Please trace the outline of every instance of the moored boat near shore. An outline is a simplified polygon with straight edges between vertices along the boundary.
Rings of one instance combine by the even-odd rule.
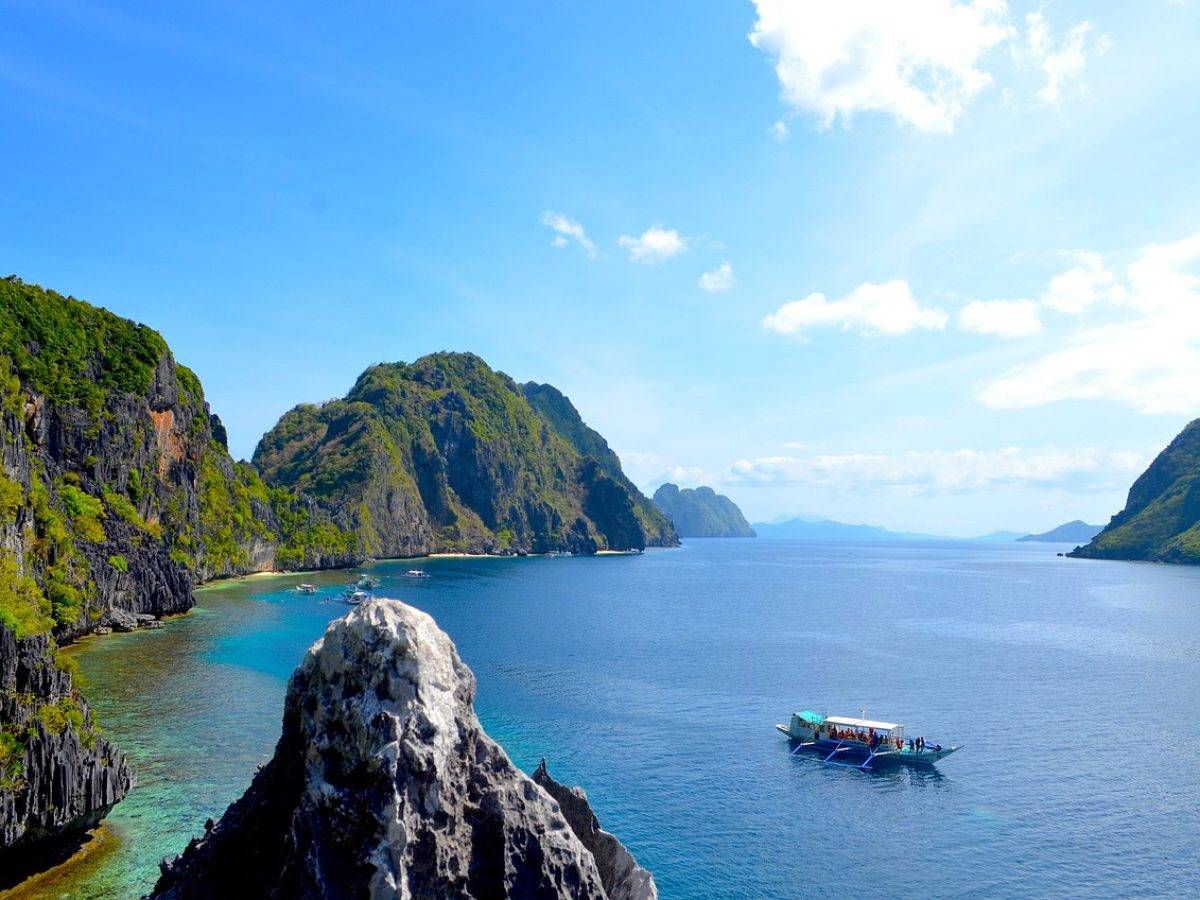
[[[827,716],[806,710],[792,715],[788,724],[777,724],[776,728],[788,737],[793,746],[792,755],[807,751],[821,757],[822,762],[849,766],[865,770],[887,764],[930,765],[961,748],[961,745],[944,746],[921,737],[906,739],[903,724],[851,717]]]

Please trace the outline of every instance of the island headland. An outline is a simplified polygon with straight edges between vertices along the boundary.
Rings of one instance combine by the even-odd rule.
[[[1200,420],[1194,420],[1181,431],[1134,482],[1129,491],[1125,507],[1115,515],[1104,529],[1089,542],[1067,554],[1073,557],[1152,561],[1189,564],[1200,564]]]
[[[669,519],[681,538],[715,538],[756,537],[756,532],[748,523],[739,507],[728,497],[716,493],[711,487],[685,488],[681,490],[676,484],[665,483],[658,488],[653,496],[653,502]]]

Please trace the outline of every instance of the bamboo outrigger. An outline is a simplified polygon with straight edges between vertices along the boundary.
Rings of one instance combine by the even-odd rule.
[[[820,755],[822,762],[848,766],[865,770],[880,764],[897,763],[913,765],[930,765],[961,748],[961,744],[945,747],[938,743],[927,742],[924,738],[904,739],[904,724],[858,718],[821,715],[808,710],[792,715],[788,724],[777,724],[776,728],[788,737],[793,746],[792,756],[806,750]]]

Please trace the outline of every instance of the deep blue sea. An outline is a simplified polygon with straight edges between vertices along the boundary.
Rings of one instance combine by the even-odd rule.
[[[486,728],[528,772],[544,754],[557,779],[585,787],[599,816],[655,875],[664,898],[836,896],[1152,896],[1200,894],[1200,569],[1058,558],[1056,545],[961,543],[831,544],[758,540],[709,540],[637,556],[507,559],[446,559],[378,563],[379,595],[400,598],[433,614],[478,676],[477,710]],[[347,607],[329,601],[350,576],[343,573],[250,579],[201,590],[196,611],[158,630],[91,640],[75,652],[106,732],[131,755],[141,783],[108,819],[112,840],[40,889],[64,896],[135,896],[152,885],[160,857],[174,853],[242,791],[277,739],[286,679],[312,641]],[[793,756],[773,726],[798,708],[854,715],[864,706],[869,716],[907,723],[910,734],[966,747],[934,770],[868,774]],[[314,598],[289,590],[304,579],[323,586]],[[399,575],[414,564],[434,576],[419,581]]]

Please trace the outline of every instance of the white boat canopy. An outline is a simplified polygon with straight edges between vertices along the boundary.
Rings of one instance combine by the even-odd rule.
[[[847,717],[829,716],[824,719],[825,723],[839,726],[866,729],[873,729],[877,731],[891,731],[902,728],[902,724]]]

